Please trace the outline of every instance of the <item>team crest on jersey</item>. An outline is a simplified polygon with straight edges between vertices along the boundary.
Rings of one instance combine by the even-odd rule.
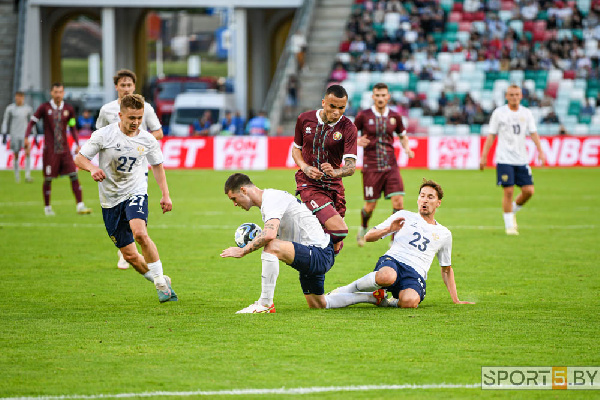
[[[311,132],[311,128],[309,125],[305,130],[306,134],[310,134]]]
[[[52,111],[50,108],[47,113],[49,114],[47,115],[52,115]]]
[[[69,114],[70,113],[66,110],[64,110],[63,113],[64,117],[67,117]]]
[[[333,134],[333,139],[337,141],[341,139],[342,137],[342,133],[338,131]]]
[[[436,233],[432,233],[433,240],[436,241],[440,239],[439,235]]]
[[[390,117],[390,125],[396,125],[396,120],[393,116],[391,119]]]
[[[507,182],[508,178],[508,175],[504,174],[501,176],[501,178],[503,182]]]
[[[373,125],[374,124],[374,120],[373,119],[369,119],[368,123],[370,124],[368,125]]]
[[[138,146],[137,149],[140,155],[143,155],[143,153],[145,149],[143,146]]]

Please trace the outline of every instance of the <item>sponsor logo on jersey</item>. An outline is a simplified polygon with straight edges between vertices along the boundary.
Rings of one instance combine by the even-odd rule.
[[[374,124],[374,120],[373,119],[369,119],[368,123],[370,124],[368,125],[373,125]]]
[[[311,133],[311,128],[309,125],[308,127],[306,127],[305,131],[308,135],[309,134]]]
[[[342,137],[342,133],[338,131],[333,134],[333,139],[337,141],[341,139]]]
[[[393,116],[391,119],[390,117],[390,125],[396,125],[396,120]]]

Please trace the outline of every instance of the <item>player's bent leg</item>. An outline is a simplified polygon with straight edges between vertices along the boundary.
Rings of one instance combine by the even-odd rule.
[[[325,295],[305,294],[305,297],[309,308],[314,309],[322,309],[326,308],[327,304],[325,297]]]
[[[533,196],[535,190],[533,185],[525,185],[521,187],[521,193],[517,197],[515,201],[517,205],[522,206]]]
[[[292,242],[283,241],[278,239],[274,239],[267,244],[264,249],[265,252],[275,255],[278,259],[289,265],[293,263],[295,256],[295,250],[294,246]]]
[[[136,271],[143,275],[145,275],[149,270],[146,262],[144,258],[138,251],[135,243],[130,243],[130,244],[119,249],[121,252],[125,261],[132,265]]]
[[[407,288],[399,292],[398,301],[397,307],[402,308],[417,308],[421,300],[419,294],[415,290],[411,288]]]
[[[383,288],[388,287],[392,285],[396,282],[397,278],[397,273],[394,269],[390,267],[384,266],[376,272],[375,277],[375,283]]]
[[[130,227],[132,231],[134,239],[140,245],[142,249],[142,254],[147,263],[151,263],[159,260],[159,256],[158,251],[156,246],[147,233],[146,222],[141,219],[136,218],[129,221]]]

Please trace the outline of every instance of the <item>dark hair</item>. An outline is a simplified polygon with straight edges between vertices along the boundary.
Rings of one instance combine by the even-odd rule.
[[[388,85],[382,82],[379,82],[373,86],[373,89],[385,89],[389,91]]]
[[[122,111],[126,109],[132,109],[137,110],[144,109],[145,103],[144,97],[138,94],[129,94],[122,98],[120,106],[120,110]]]
[[[118,83],[120,79],[127,77],[131,78],[135,86],[136,82],[136,74],[133,72],[127,69],[122,69],[118,71],[117,71],[113,78],[114,83],[115,87]]]
[[[440,200],[442,200],[444,193],[442,188],[439,184],[432,180],[428,180],[424,177],[421,185],[419,189],[419,193],[420,193],[422,188],[425,187],[430,187],[434,189],[437,193],[439,201]]]
[[[234,173],[227,179],[224,186],[224,191],[226,195],[230,191],[235,192],[239,191],[241,187],[246,186],[254,186],[254,185],[248,176],[242,173]]]
[[[330,94],[331,94],[338,98],[344,98],[344,97],[348,98],[348,96],[347,92],[343,86],[339,85],[335,84],[337,85],[332,85],[327,88],[325,93],[325,97]]]
[[[56,87],[63,87],[64,85],[60,82],[54,82],[51,87],[51,91],[52,90]]]

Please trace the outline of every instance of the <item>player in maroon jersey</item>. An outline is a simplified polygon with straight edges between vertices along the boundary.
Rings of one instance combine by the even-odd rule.
[[[353,175],[355,171],[357,152],[357,130],[353,123],[343,115],[347,104],[348,96],[346,91],[341,85],[333,85],[328,88],[322,101],[322,109],[310,111],[301,114],[297,119],[292,156],[299,168],[295,175],[297,186],[297,192],[304,203],[317,217],[327,233],[331,235],[335,251],[339,252],[342,246],[341,241],[347,236],[348,228],[343,218],[346,210],[342,178]]]
[[[378,200],[383,192],[386,199],[392,200],[393,213],[403,209],[403,202],[404,188],[393,146],[395,131],[400,138],[400,142],[409,159],[414,157],[414,152],[410,150],[408,140],[401,116],[387,107],[390,97],[388,86],[384,83],[377,83],[373,88],[372,97],[375,105],[370,108],[359,112],[355,120],[355,125],[362,134],[358,139],[358,145],[364,146],[362,175],[363,179],[363,193],[365,204],[361,212],[361,224],[357,238],[357,242],[360,247],[364,246],[368,223],[376,206]]]
[[[67,129],[70,129],[72,137],[77,145],[76,152],[80,152],[76,127],[76,116],[73,107],[63,102],[64,88],[62,83],[53,83],[51,90],[51,100],[39,106],[28,124],[26,132],[26,144],[30,146],[28,139],[32,128],[42,119],[44,128],[43,171],[44,180],[43,185],[43,190],[45,205],[45,215],[50,216],[55,215],[50,205],[51,185],[51,180],[65,174],[70,177],[72,189],[77,202],[76,210],[78,214],[91,214],[91,209],[85,207],[82,198],[82,192],[73,158],[67,142]]]

